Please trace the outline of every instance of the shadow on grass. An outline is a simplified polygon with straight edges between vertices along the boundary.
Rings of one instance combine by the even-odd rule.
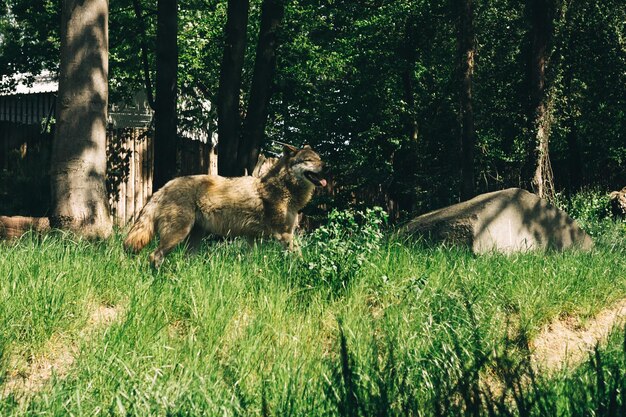
[[[327,362],[330,377],[324,393],[337,415],[349,417],[366,416],[578,416],[626,416],[626,332],[622,329],[614,331],[607,347],[603,349],[596,347],[585,362],[575,369],[565,370],[553,375],[543,374],[532,366],[528,339],[524,333],[511,337],[507,335],[497,348],[488,348],[485,344],[470,303],[466,301],[464,306],[471,332],[464,334],[451,329],[449,343],[434,347],[416,362],[409,351],[402,351],[402,343],[388,335],[384,336],[384,343],[374,339],[368,357],[359,356],[351,347],[340,321],[336,352]]]

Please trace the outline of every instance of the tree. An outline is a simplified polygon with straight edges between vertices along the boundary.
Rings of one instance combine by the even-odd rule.
[[[62,5],[59,87],[57,103],[57,123],[51,158],[51,175],[52,209],[50,220],[52,226],[71,230],[87,238],[105,238],[112,232],[112,223],[106,193],[106,121],[108,97],[108,0],[94,0],[86,2],[78,0],[63,0]]]
[[[177,134],[177,75],[178,65],[177,28],[178,24],[177,13],[177,0],[158,0],[157,9],[156,62],[156,94],[155,109],[154,172],[153,191],[156,191],[176,176]]]
[[[535,166],[532,183],[538,195],[543,198],[554,199],[554,181],[550,159],[549,150],[550,118],[546,85],[546,67],[548,63],[550,52],[549,47],[553,32],[554,0],[528,0],[529,13],[531,20],[531,46],[529,75],[530,79],[530,116],[533,123],[532,129],[534,140],[534,154]]]
[[[334,192],[323,196],[328,207],[380,204],[395,210],[423,212],[456,202],[462,189],[459,139],[465,126],[460,115],[460,56],[458,2],[419,1],[355,2],[284,1],[284,13],[277,34],[273,81],[255,84],[270,92],[266,117],[253,117],[254,112],[262,113],[253,87],[261,44],[256,41],[262,25],[263,0],[231,0],[229,9],[225,0],[185,0],[178,11],[178,87],[189,103],[201,95],[216,105],[207,110],[200,98],[178,118],[179,125],[213,129],[215,119],[220,119],[220,173],[229,165],[241,176],[253,119],[265,120],[261,135],[300,145],[308,142],[323,154],[339,187]],[[624,135],[626,120],[624,109],[626,62],[623,31],[626,11],[622,1],[585,2],[493,0],[472,2],[476,54],[470,95],[474,122],[473,170],[475,193],[515,186],[530,187],[538,168],[538,120],[543,120],[543,132],[549,133],[549,154],[557,189],[567,191],[590,185],[615,190],[626,184]],[[0,73],[57,71],[59,40],[58,27],[60,1],[7,0],[0,10]],[[116,12],[110,16],[110,101],[121,102],[146,85],[146,53],[154,87],[156,14],[154,0],[108,0]],[[224,38],[232,56],[239,56],[238,66],[225,60]],[[233,14],[238,16],[239,35],[232,37]],[[142,6],[142,19],[136,19],[135,2]],[[233,54],[233,39],[238,39],[239,52]],[[561,14],[540,12],[556,7]],[[224,28],[231,17],[226,38]]]
[[[264,0],[262,4],[261,18],[254,69],[249,100],[238,150],[238,168],[246,170],[251,174],[256,165],[263,139],[268,114],[276,63],[277,32],[284,14],[284,0]]]
[[[0,10],[0,77],[19,72],[36,74],[43,69],[57,71],[59,56],[59,25],[61,10],[61,2],[53,0],[42,0],[34,2],[27,0],[9,0],[1,3]]]
[[[459,90],[461,133],[461,199],[466,200],[474,196],[474,152],[475,142],[474,115],[472,105],[472,93],[474,70],[474,58],[475,54],[474,37],[473,0],[459,0],[458,41],[459,77]]]
[[[240,101],[241,80],[244,61],[249,4],[248,0],[228,0],[227,20],[225,28],[225,43],[220,72],[217,108],[218,116],[218,171],[221,176],[238,176],[243,174],[237,163],[237,155],[241,130]]]

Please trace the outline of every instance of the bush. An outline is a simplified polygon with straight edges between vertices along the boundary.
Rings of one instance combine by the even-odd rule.
[[[345,288],[350,280],[365,265],[370,264],[371,260],[381,248],[383,237],[383,227],[387,224],[388,215],[381,207],[375,207],[364,212],[348,210],[342,211],[333,210],[329,215],[327,224],[320,227],[308,236],[303,243],[305,265],[309,272],[309,276],[316,281],[320,279],[335,289]]]
[[[596,236],[606,231],[608,226],[606,220],[608,220],[610,215],[609,202],[609,194],[598,189],[589,188],[567,197],[562,194],[557,194],[556,204],[559,208],[564,210],[574,219],[579,223],[581,227],[591,235]]]

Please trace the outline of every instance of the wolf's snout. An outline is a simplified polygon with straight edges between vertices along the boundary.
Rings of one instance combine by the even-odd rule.
[[[327,185],[327,181],[325,180],[321,174],[321,171],[319,172],[308,171],[304,173],[304,174],[307,179],[315,185],[317,186],[321,186],[323,187]]]

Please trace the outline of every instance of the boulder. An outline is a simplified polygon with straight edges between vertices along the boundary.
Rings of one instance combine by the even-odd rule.
[[[518,188],[512,188],[504,190],[483,194],[470,200],[434,211],[417,217],[403,227],[400,234],[425,236],[437,242],[446,242],[468,246],[475,253],[479,254],[494,251],[506,253],[538,249],[555,249],[560,250],[572,247],[578,247],[585,250],[593,248],[593,243],[589,235],[580,228],[576,222],[563,211],[556,208],[534,194]]]

